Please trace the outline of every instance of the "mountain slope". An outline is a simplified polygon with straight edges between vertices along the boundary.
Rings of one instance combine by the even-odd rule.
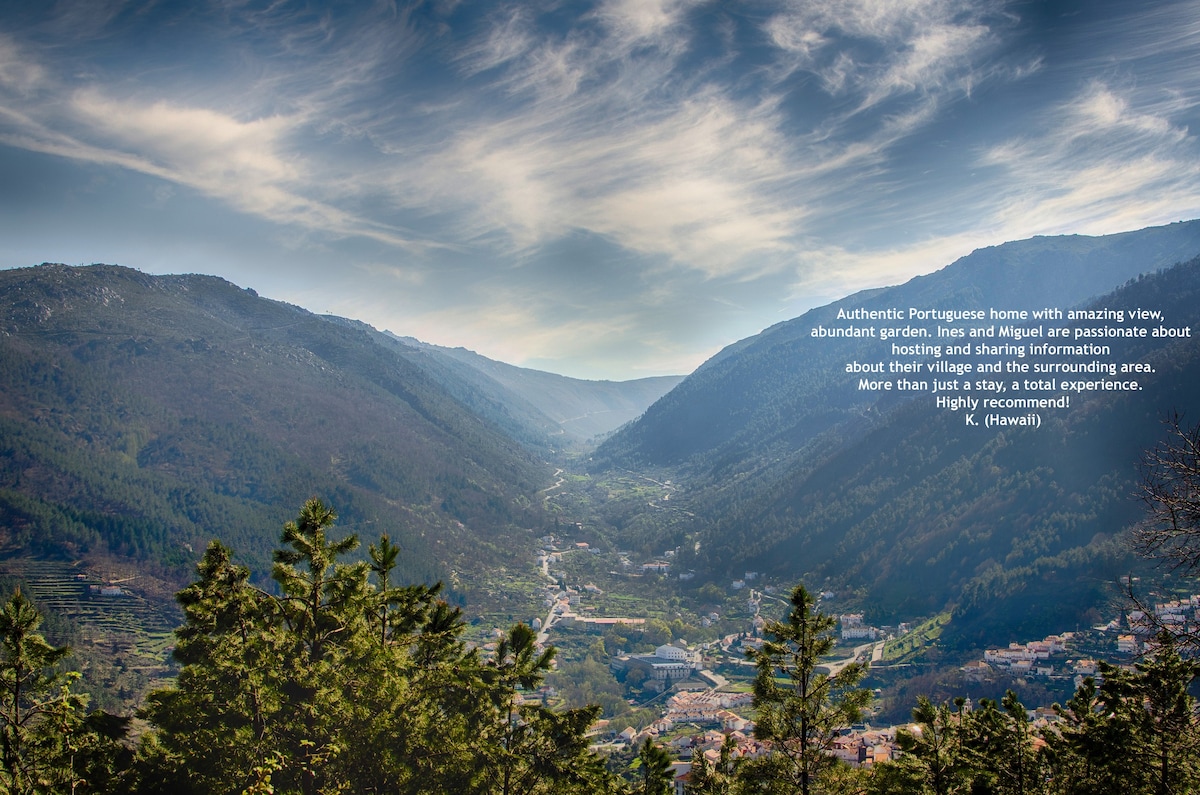
[[[692,495],[691,507],[705,509],[716,521],[701,537],[702,560],[710,567],[732,571],[748,568],[858,588],[877,619],[901,619],[957,605],[960,619],[954,631],[977,641],[989,632],[1032,634],[1072,627],[1101,603],[1114,581],[1134,563],[1118,537],[1142,515],[1135,495],[1141,454],[1164,437],[1163,418],[1177,411],[1193,421],[1200,413],[1200,341],[1194,337],[1167,343],[1149,338],[1129,341],[1120,359],[1148,363],[1156,372],[1139,376],[1143,392],[1089,393],[1073,397],[1070,410],[1046,413],[1043,427],[996,431],[966,426],[961,412],[938,411],[927,398],[897,406],[867,434],[844,445],[812,467],[795,467],[774,477]],[[1200,329],[1200,258],[1121,288],[1092,306],[1125,309],[1138,306],[1160,308],[1174,325]]]
[[[1072,628],[1105,602],[1117,577],[1135,563],[1119,536],[1141,515],[1135,493],[1141,453],[1163,437],[1162,418],[1177,410],[1193,421],[1200,416],[1200,350],[1195,336],[1170,342],[1151,339],[1122,341],[1117,359],[1148,362],[1156,372],[1139,376],[1144,392],[1076,394],[1069,410],[1044,412],[1042,428],[993,430],[966,427],[962,413],[936,409],[928,392],[915,400],[901,393],[861,392],[843,366],[848,361],[886,359],[879,339],[812,339],[809,331],[819,324],[834,325],[837,308],[1036,308],[1078,305],[1104,281],[1128,274],[1129,282],[1094,302],[1093,307],[1161,309],[1172,325],[1200,329],[1200,259],[1144,276],[1181,250],[1200,251],[1200,225],[1194,222],[1108,238],[1038,239],[979,252],[938,273],[895,287],[863,293],[767,330],[715,357],[597,452],[598,465],[661,466],[660,475],[675,477],[674,513],[633,519],[625,534],[644,539],[657,529],[663,544],[681,547],[680,563],[721,579],[754,570],[848,593],[874,621],[906,620],[954,606],[958,614],[946,641],[969,644]],[[1051,253],[1074,282],[1049,270]],[[1080,278],[1081,264],[1094,265],[1095,278]]]
[[[983,308],[1036,309],[1049,305],[1072,306],[1112,290],[1131,277],[1192,258],[1200,249],[1200,220],[1103,237],[1040,237],[979,250],[932,274],[915,278],[900,286],[862,292],[767,329],[718,353],[650,408],[643,417],[605,442],[595,454],[596,467],[683,466],[697,478],[728,479],[759,467],[766,460],[781,457],[792,461],[820,455],[839,444],[841,435],[862,429],[862,413],[876,398],[856,390],[839,366],[880,348],[877,340],[813,339],[809,332],[816,324],[832,324],[839,309],[903,307],[973,309]]]
[[[516,554],[505,536],[538,520],[534,493],[548,481],[548,465],[448,394],[427,372],[379,343],[367,331],[328,321],[290,305],[263,299],[218,278],[196,275],[157,277],[114,266],[44,266],[0,272],[0,433],[6,451],[0,467],[0,541],[7,552],[57,553],[73,557],[104,550],[167,567],[182,567],[198,556],[209,538],[222,537],[262,570],[280,528],[307,496],[319,495],[341,513],[340,527],[369,540],[386,531],[404,548],[402,575],[416,579],[442,578]]]
[[[1136,393],[1088,393],[1074,397],[1069,412],[1048,412],[1044,428],[981,432],[966,426],[960,412],[936,411],[926,399],[897,408],[876,429],[809,470],[790,472],[725,514],[706,536],[709,560],[783,572],[791,568],[820,581],[827,577],[862,588],[876,615],[893,617],[935,610],[954,602],[962,619],[955,631],[979,639],[992,627],[1024,627],[1033,634],[1083,621],[1116,579],[1133,564],[1125,547],[1113,541],[1141,516],[1141,503],[1134,498],[1141,454],[1164,437],[1163,419],[1178,411],[1193,422],[1200,414],[1200,342],[1193,337],[1168,343],[1151,339],[1130,341],[1121,357],[1149,363],[1155,371],[1139,377],[1145,389]],[[1117,309],[1140,306],[1161,308],[1174,324],[1200,330],[1200,258],[1119,289],[1093,306]]]

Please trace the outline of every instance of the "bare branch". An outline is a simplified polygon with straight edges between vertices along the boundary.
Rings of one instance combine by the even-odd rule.
[[[1169,437],[1143,456],[1140,497],[1147,507],[1147,517],[1134,530],[1134,543],[1138,552],[1146,557],[1163,561],[1172,569],[1191,575],[1200,569],[1200,425],[1188,429],[1182,425],[1182,417],[1177,413],[1166,420]]]

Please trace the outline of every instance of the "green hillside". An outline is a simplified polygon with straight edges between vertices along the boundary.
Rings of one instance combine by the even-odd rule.
[[[1025,283],[1035,258],[1011,254],[1072,249],[1081,239],[1024,241],[984,252],[984,264],[959,263],[946,271],[816,310],[726,350],[599,450],[597,467],[657,465],[657,478],[676,477],[675,520],[660,514],[629,517],[624,536],[681,548],[681,564],[720,580],[749,570],[851,593],[873,622],[888,623],[955,609],[945,641],[969,645],[1083,626],[1108,609],[1117,578],[1136,565],[1121,535],[1142,513],[1135,495],[1141,454],[1164,436],[1163,419],[1176,411],[1191,419],[1200,413],[1200,350],[1195,339],[1122,341],[1117,359],[1149,363],[1156,372],[1139,376],[1144,392],[1075,394],[1069,410],[1044,413],[1042,428],[967,428],[961,412],[937,410],[927,392],[919,400],[896,393],[860,392],[841,365],[880,343],[843,340],[812,342],[807,332],[830,319],[838,306],[963,308],[1072,306],[1063,295],[1080,295],[1102,281],[1080,277],[1077,261],[1061,266],[1079,281],[1069,290],[1055,272]],[[1148,265],[1125,265],[1135,278],[1090,306],[1129,309],[1138,306],[1161,310],[1174,326],[1200,327],[1200,259],[1155,274],[1138,276]],[[1131,254],[1122,241],[1085,239],[1084,259]],[[1145,263],[1163,254],[1163,246],[1147,246]],[[1167,228],[1174,234],[1195,233],[1195,223]],[[1159,244],[1167,232],[1147,229]]]
[[[155,277],[117,266],[44,266],[0,272],[0,547],[4,554],[73,557],[116,553],[186,577],[210,539],[221,538],[263,572],[277,529],[297,503],[317,495],[338,506],[343,528],[369,539],[387,531],[403,548],[401,572],[409,580],[445,579],[466,589],[470,573],[518,554],[509,537],[539,523],[537,491],[548,483],[550,470],[537,456],[451,396],[434,378],[368,333],[253,294],[212,276]]]
[[[596,467],[683,467],[694,479],[722,481],[756,470],[769,460],[815,461],[840,444],[840,437],[862,427],[864,413],[875,397],[857,392],[839,366],[878,349],[877,340],[814,340],[809,334],[814,325],[831,323],[839,309],[905,307],[972,309],[986,308],[1035,309],[1050,305],[1068,307],[1096,298],[1139,275],[1191,259],[1200,251],[1200,220],[1115,235],[1039,237],[979,250],[931,274],[915,278],[899,286],[861,292],[776,325],[727,347],[702,365],[635,422],[602,445],[595,455]]]

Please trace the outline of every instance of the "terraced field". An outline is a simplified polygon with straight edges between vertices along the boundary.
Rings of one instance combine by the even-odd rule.
[[[160,667],[165,665],[179,617],[172,606],[156,604],[138,595],[135,581],[109,584],[94,574],[68,562],[20,559],[0,562],[0,572],[17,577],[26,583],[29,597],[43,610],[57,612],[73,620],[81,628],[84,644],[91,646],[105,646],[135,659],[130,661],[141,666]],[[119,588],[120,593],[102,593],[101,589]]]

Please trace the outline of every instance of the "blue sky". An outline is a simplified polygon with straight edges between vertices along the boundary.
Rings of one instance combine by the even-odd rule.
[[[1200,216],[1200,2],[999,2],[995,0],[628,0],[520,2],[159,2],[10,0],[0,5],[0,267],[108,261],[155,273],[210,272],[269,296],[444,345],[463,345],[496,359],[580,377],[621,379],[689,371],[726,344],[858,289],[890,284],[937,269],[976,248],[1040,234],[1104,234]]]

